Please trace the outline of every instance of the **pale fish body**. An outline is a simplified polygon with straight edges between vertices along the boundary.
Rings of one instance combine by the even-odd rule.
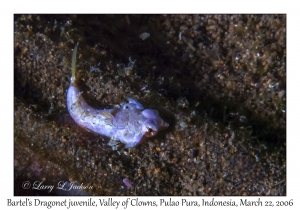
[[[99,110],[91,107],[84,100],[76,84],[75,72],[77,48],[77,44],[73,50],[72,65],[72,76],[70,85],[67,92],[67,107],[70,114],[74,121],[80,126],[95,133],[110,137],[115,141],[119,141],[125,144],[127,148],[134,147],[143,141],[148,137],[154,136],[159,130],[167,128],[169,125],[161,118],[156,110],[150,109],[146,109],[137,101],[131,98],[128,98],[129,103],[124,104],[121,108]]]

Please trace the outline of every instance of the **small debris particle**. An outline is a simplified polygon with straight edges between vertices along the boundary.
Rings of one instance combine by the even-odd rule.
[[[150,34],[146,32],[145,32],[141,34],[140,37],[143,41],[144,40],[150,37]]]
[[[125,178],[124,180],[123,178],[123,182],[127,187],[128,188],[132,188],[132,184],[129,179]]]

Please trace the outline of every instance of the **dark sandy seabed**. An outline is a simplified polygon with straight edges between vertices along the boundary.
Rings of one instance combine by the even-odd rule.
[[[286,15],[21,15],[14,15],[14,195],[218,195],[286,195]],[[79,40],[79,45],[77,63],[79,86],[86,101],[95,108],[110,108],[127,101],[127,97],[135,98],[148,108],[157,109],[162,117],[169,123],[170,127],[142,144],[130,150],[120,144],[116,150],[107,145],[110,138],[88,132],[75,124],[68,114],[66,107],[66,92],[70,82],[72,49]],[[93,186],[93,189],[65,191],[27,190],[22,189],[23,181],[43,181],[44,185],[56,185],[61,181],[82,183],[86,186]],[[128,187],[122,182],[126,178],[131,182],[132,188]],[[140,35],[151,34],[144,41]]]

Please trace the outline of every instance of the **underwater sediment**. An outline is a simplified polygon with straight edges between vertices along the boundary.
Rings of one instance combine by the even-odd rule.
[[[286,195],[286,15],[210,15],[15,15],[14,33],[14,155],[15,195],[62,195],[61,191],[22,190],[23,181],[43,180],[43,183],[56,185],[60,181],[83,183],[93,189],[71,191],[77,195]],[[108,146],[109,139],[86,131],[75,124],[68,114],[66,106],[66,92],[70,82],[72,49],[79,40],[77,64],[79,87],[86,102],[96,108],[108,108],[126,102],[126,98],[131,97],[141,102],[145,107],[158,110],[163,119],[170,124],[169,128],[129,151],[120,144],[117,149]],[[128,188],[123,182],[124,178],[130,184]]]

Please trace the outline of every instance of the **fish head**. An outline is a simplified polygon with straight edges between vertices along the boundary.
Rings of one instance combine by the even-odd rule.
[[[142,114],[146,119],[143,124],[142,126],[142,130],[143,130],[145,136],[148,137],[155,136],[159,130],[161,130],[165,129],[170,125],[162,119],[157,111],[157,110],[150,109],[146,109],[142,111]]]

